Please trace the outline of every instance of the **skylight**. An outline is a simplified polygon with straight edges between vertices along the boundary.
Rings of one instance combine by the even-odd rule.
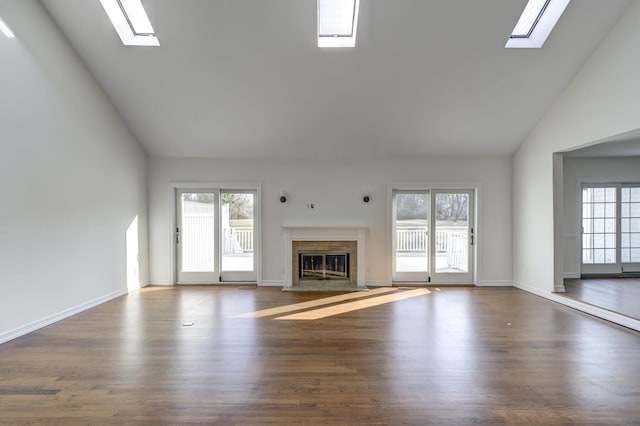
[[[11,39],[15,38],[15,35],[14,34],[5,22],[0,17],[0,32],[6,36],[6,37]]]
[[[140,0],[100,0],[103,7],[116,31],[125,45],[140,46],[159,46],[159,42],[152,26]]]
[[[529,0],[524,10],[512,32],[506,44],[505,48],[538,48],[542,47],[550,33],[555,26],[570,0]]]
[[[359,0],[317,0],[317,15],[318,47],[354,47],[356,38],[359,6]]]

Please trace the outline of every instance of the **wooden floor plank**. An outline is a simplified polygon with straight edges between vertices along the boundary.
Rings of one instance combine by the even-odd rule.
[[[149,288],[123,297],[0,346],[0,424],[167,424],[196,423],[234,425],[277,424],[588,424],[636,424],[640,418],[640,334],[597,319],[516,289],[449,288],[387,303],[370,303],[315,320],[283,321],[274,316],[238,317],[251,312],[286,312],[286,306],[293,305],[297,313],[327,308],[321,300],[336,294],[283,292],[268,287],[244,292],[238,288],[189,287]],[[354,302],[331,299],[331,306]],[[381,292],[365,299],[386,296]]]

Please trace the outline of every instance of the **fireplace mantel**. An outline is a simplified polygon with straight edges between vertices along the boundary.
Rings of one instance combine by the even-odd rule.
[[[356,241],[357,245],[357,287],[365,287],[365,243],[367,227],[359,226],[283,226],[285,237],[285,257],[285,286],[292,286],[293,281],[292,276],[292,241]]]

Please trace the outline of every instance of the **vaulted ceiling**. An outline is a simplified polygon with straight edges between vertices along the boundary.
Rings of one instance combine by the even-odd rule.
[[[316,0],[142,0],[161,43],[157,48],[123,46],[98,0],[41,0],[44,5],[148,153],[155,156],[235,158],[371,158],[468,155],[510,155],[518,147],[630,4],[630,0],[575,0],[570,3],[542,49],[504,49],[505,43],[527,0],[361,0],[356,48],[318,49],[316,39]]]

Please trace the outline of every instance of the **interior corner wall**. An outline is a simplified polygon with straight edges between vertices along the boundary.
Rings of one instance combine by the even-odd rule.
[[[283,285],[285,274],[283,226],[304,225],[318,226],[355,225],[368,227],[366,254],[366,282],[371,285],[389,284],[391,277],[391,260],[389,184],[414,184],[426,187],[446,187],[452,185],[478,187],[477,237],[478,247],[478,271],[477,283],[481,285],[511,285],[511,166],[509,157],[471,158],[436,158],[376,161],[354,160],[263,160],[179,159],[151,157],[149,165],[149,220],[151,283],[161,285],[174,284],[175,278],[170,274],[172,236],[170,188],[172,184],[204,182],[221,183],[235,183],[258,182],[262,184],[262,285]],[[364,191],[370,192],[372,202],[366,204],[361,200]],[[284,205],[278,200],[281,191],[287,192],[288,200]],[[305,208],[310,203],[316,204],[314,209]]]
[[[564,211],[562,227],[564,258],[563,272],[565,278],[580,278],[580,267],[580,183],[640,183],[640,157],[612,158],[570,158],[564,157]]]
[[[640,129],[640,80],[637,76],[640,71],[640,25],[640,1],[634,1],[616,25],[585,64],[570,84],[546,113],[527,139],[513,156],[514,285],[542,295],[547,295],[554,290],[554,264],[556,258],[554,249],[553,154],[579,147],[617,135]]]
[[[146,155],[38,1],[32,0],[0,0],[0,16],[15,33],[15,40],[0,35],[0,177],[2,184],[0,197],[0,343],[127,292],[127,271],[135,275],[135,281],[144,284],[148,280],[147,251]]]

